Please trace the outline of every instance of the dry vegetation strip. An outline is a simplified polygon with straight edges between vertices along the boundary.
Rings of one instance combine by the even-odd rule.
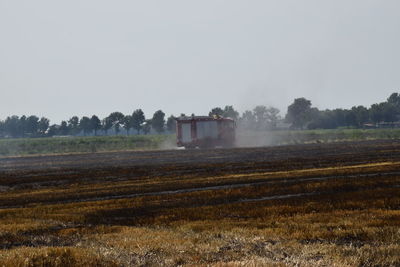
[[[104,178],[112,173],[106,169],[99,171],[79,167],[73,172],[63,175],[63,168],[46,177],[42,176],[45,172],[21,172],[21,180],[26,188],[11,181],[14,174],[7,172],[0,175],[1,186],[8,186],[0,196],[0,265],[11,266],[75,266],[90,265],[94,266],[169,265],[221,265],[239,266],[280,265],[395,266],[400,265],[400,164],[396,160],[400,152],[391,149],[393,161],[372,160],[367,154],[349,151],[349,161],[344,164],[322,148],[301,158],[282,157],[269,160],[237,163],[230,172],[228,166],[213,170],[214,162],[203,173],[196,170],[207,165],[203,162],[192,161],[192,167],[180,164],[160,164],[148,169],[115,168],[112,177]],[[157,195],[144,195],[142,193],[188,188],[227,185],[243,185]],[[83,202],[79,201],[92,197],[104,197],[135,193],[142,194],[133,197]],[[375,150],[369,149],[371,155],[381,156],[391,146],[375,144]],[[64,182],[57,184],[57,173]],[[308,168],[313,159],[315,168]],[[241,167],[247,171],[236,172]],[[66,200],[72,203],[59,203]]]

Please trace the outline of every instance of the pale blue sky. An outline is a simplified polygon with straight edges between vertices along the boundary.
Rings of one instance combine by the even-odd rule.
[[[277,106],[283,113],[294,98],[303,96],[311,100],[319,108],[349,107],[360,104],[368,106],[373,103],[383,101],[391,92],[400,91],[400,0],[340,0],[330,1],[312,0],[240,1],[230,0],[132,1],[78,0],[60,1],[48,0],[22,1],[0,0],[0,120],[11,114],[33,114],[49,117],[54,123],[74,115],[80,116],[96,114],[103,117],[116,110],[128,114],[141,107],[149,117],[158,108],[169,114],[206,114],[214,106],[234,105],[240,112],[260,104]]]

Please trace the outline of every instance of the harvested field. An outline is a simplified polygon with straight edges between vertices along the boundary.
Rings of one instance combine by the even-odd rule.
[[[248,266],[270,265],[275,266],[400,266],[400,140],[371,141],[229,149],[119,152],[0,158],[0,265],[18,266],[133,266],[183,265]]]

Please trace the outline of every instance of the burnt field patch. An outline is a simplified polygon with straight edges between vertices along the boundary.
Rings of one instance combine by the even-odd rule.
[[[117,152],[5,158],[0,159],[0,266],[31,265],[68,263],[72,266],[85,265],[114,265],[118,266],[143,265],[216,265],[227,264],[232,266],[257,265],[317,265],[362,266],[400,265],[400,141],[390,140],[272,147],[268,148],[252,148],[182,151]]]

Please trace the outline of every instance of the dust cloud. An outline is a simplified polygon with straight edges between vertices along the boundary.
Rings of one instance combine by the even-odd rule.
[[[258,147],[273,146],[278,145],[281,143],[279,139],[273,132],[269,131],[256,131],[240,129],[237,129],[236,136],[236,147]]]
[[[168,138],[161,142],[159,146],[158,145],[158,149],[163,150],[169,150],[178,149],[176,142],[176,139],[175,134],[172,138]]]

